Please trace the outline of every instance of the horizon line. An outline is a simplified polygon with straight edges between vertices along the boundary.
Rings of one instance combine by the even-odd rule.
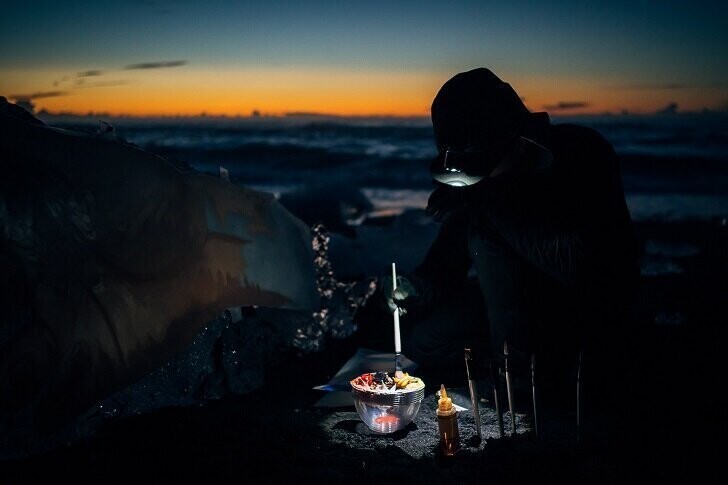
[[[322,118],[327,119],[391,119],[414,120],[429,120],[431,115],[419,114],[402,114],[382,113],[360,114],[348,114],[317,112],[302,112],[298,111],[278,113],[250,113],[246,114],[238,113],[208,113],[203,111],[198,113],[154,113],[146,114],[116,113],[104,111],[89,111],[85,112],[63,111],[51,111],[42,109],[30,113],[37,116],[86,118],[102,116],[112,118],[137,119],[242,119],[254,120]],[[711,114],[726,114],[728,110],[717,110],[705,108],[699,110],[687,110],[668,113],[663,113],[652,111],[623,111],[619,112],[605,111],[548,112],[550,117],[611,116],[669,116]]]

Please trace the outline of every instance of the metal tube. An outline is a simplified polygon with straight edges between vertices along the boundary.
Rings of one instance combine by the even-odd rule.
[[[508,347],[507,342],[504,342],[504,362],[506,382],[509,409],[511,417],[512,437],[516,437],[516,424],[514,408],[515,408],[514,403],[513,392],[510,375],[508,363]]]
[[[499,433],[499,438],[503,438],[504,434],[504,428],[502,411],[500,405],[500,401],[498,391],[500,377],[499,374],[499,369],[497,365],[494,369],[493,362],[492,360],[490,363],[490,371],[492,380],[493,392],[498,425]]]

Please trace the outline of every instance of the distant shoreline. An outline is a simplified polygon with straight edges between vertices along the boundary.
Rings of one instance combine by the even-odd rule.
[[[263,123],[268,122],[334,122],[360,124],[360,123],[431,124],[430,116],[405,116],[380,114],[362,115],[343,115],[309,112],[292,112],[279,115],[225,115],[215,114],[173,115],[153,115],[145,116],[126,114],[113,114],[106,112],[90,112],[85,114],[68,112],[55,113],[43,110],[33,114],[45,122],[83,122],[94,123],[101,119],[112,122],[175,122],[186,121],[198,123],[241,122]],[[728,118],[728,111],[702,110],[704,111],[690,111],[667,114],[643,113],[612,113],[550,114],[552,121],[558,123],[578,121],[585,122],[592,122],[622,120],[637,120],[642,121],[691,119],[698,118]]]

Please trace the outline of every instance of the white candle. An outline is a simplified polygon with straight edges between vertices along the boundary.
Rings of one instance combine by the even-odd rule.
[[[401,353],[400,326],[399,317],[399,309],[395,308],[393,313],[394,327],[395,351],[397,354]],[[392,263],[393,293],[397,288],[397,283],[396,268],[395,263]]]

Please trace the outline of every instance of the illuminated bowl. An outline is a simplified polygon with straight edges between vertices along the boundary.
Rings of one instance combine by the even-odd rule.
[[[424,385],[416,390],[404,390],[393,393],[381,393],[360,390],[352,385],[352,395],[357,412],[364,423],[372,430],[379,433],[393,433],[406,427],[417,415],[425,393]]]

